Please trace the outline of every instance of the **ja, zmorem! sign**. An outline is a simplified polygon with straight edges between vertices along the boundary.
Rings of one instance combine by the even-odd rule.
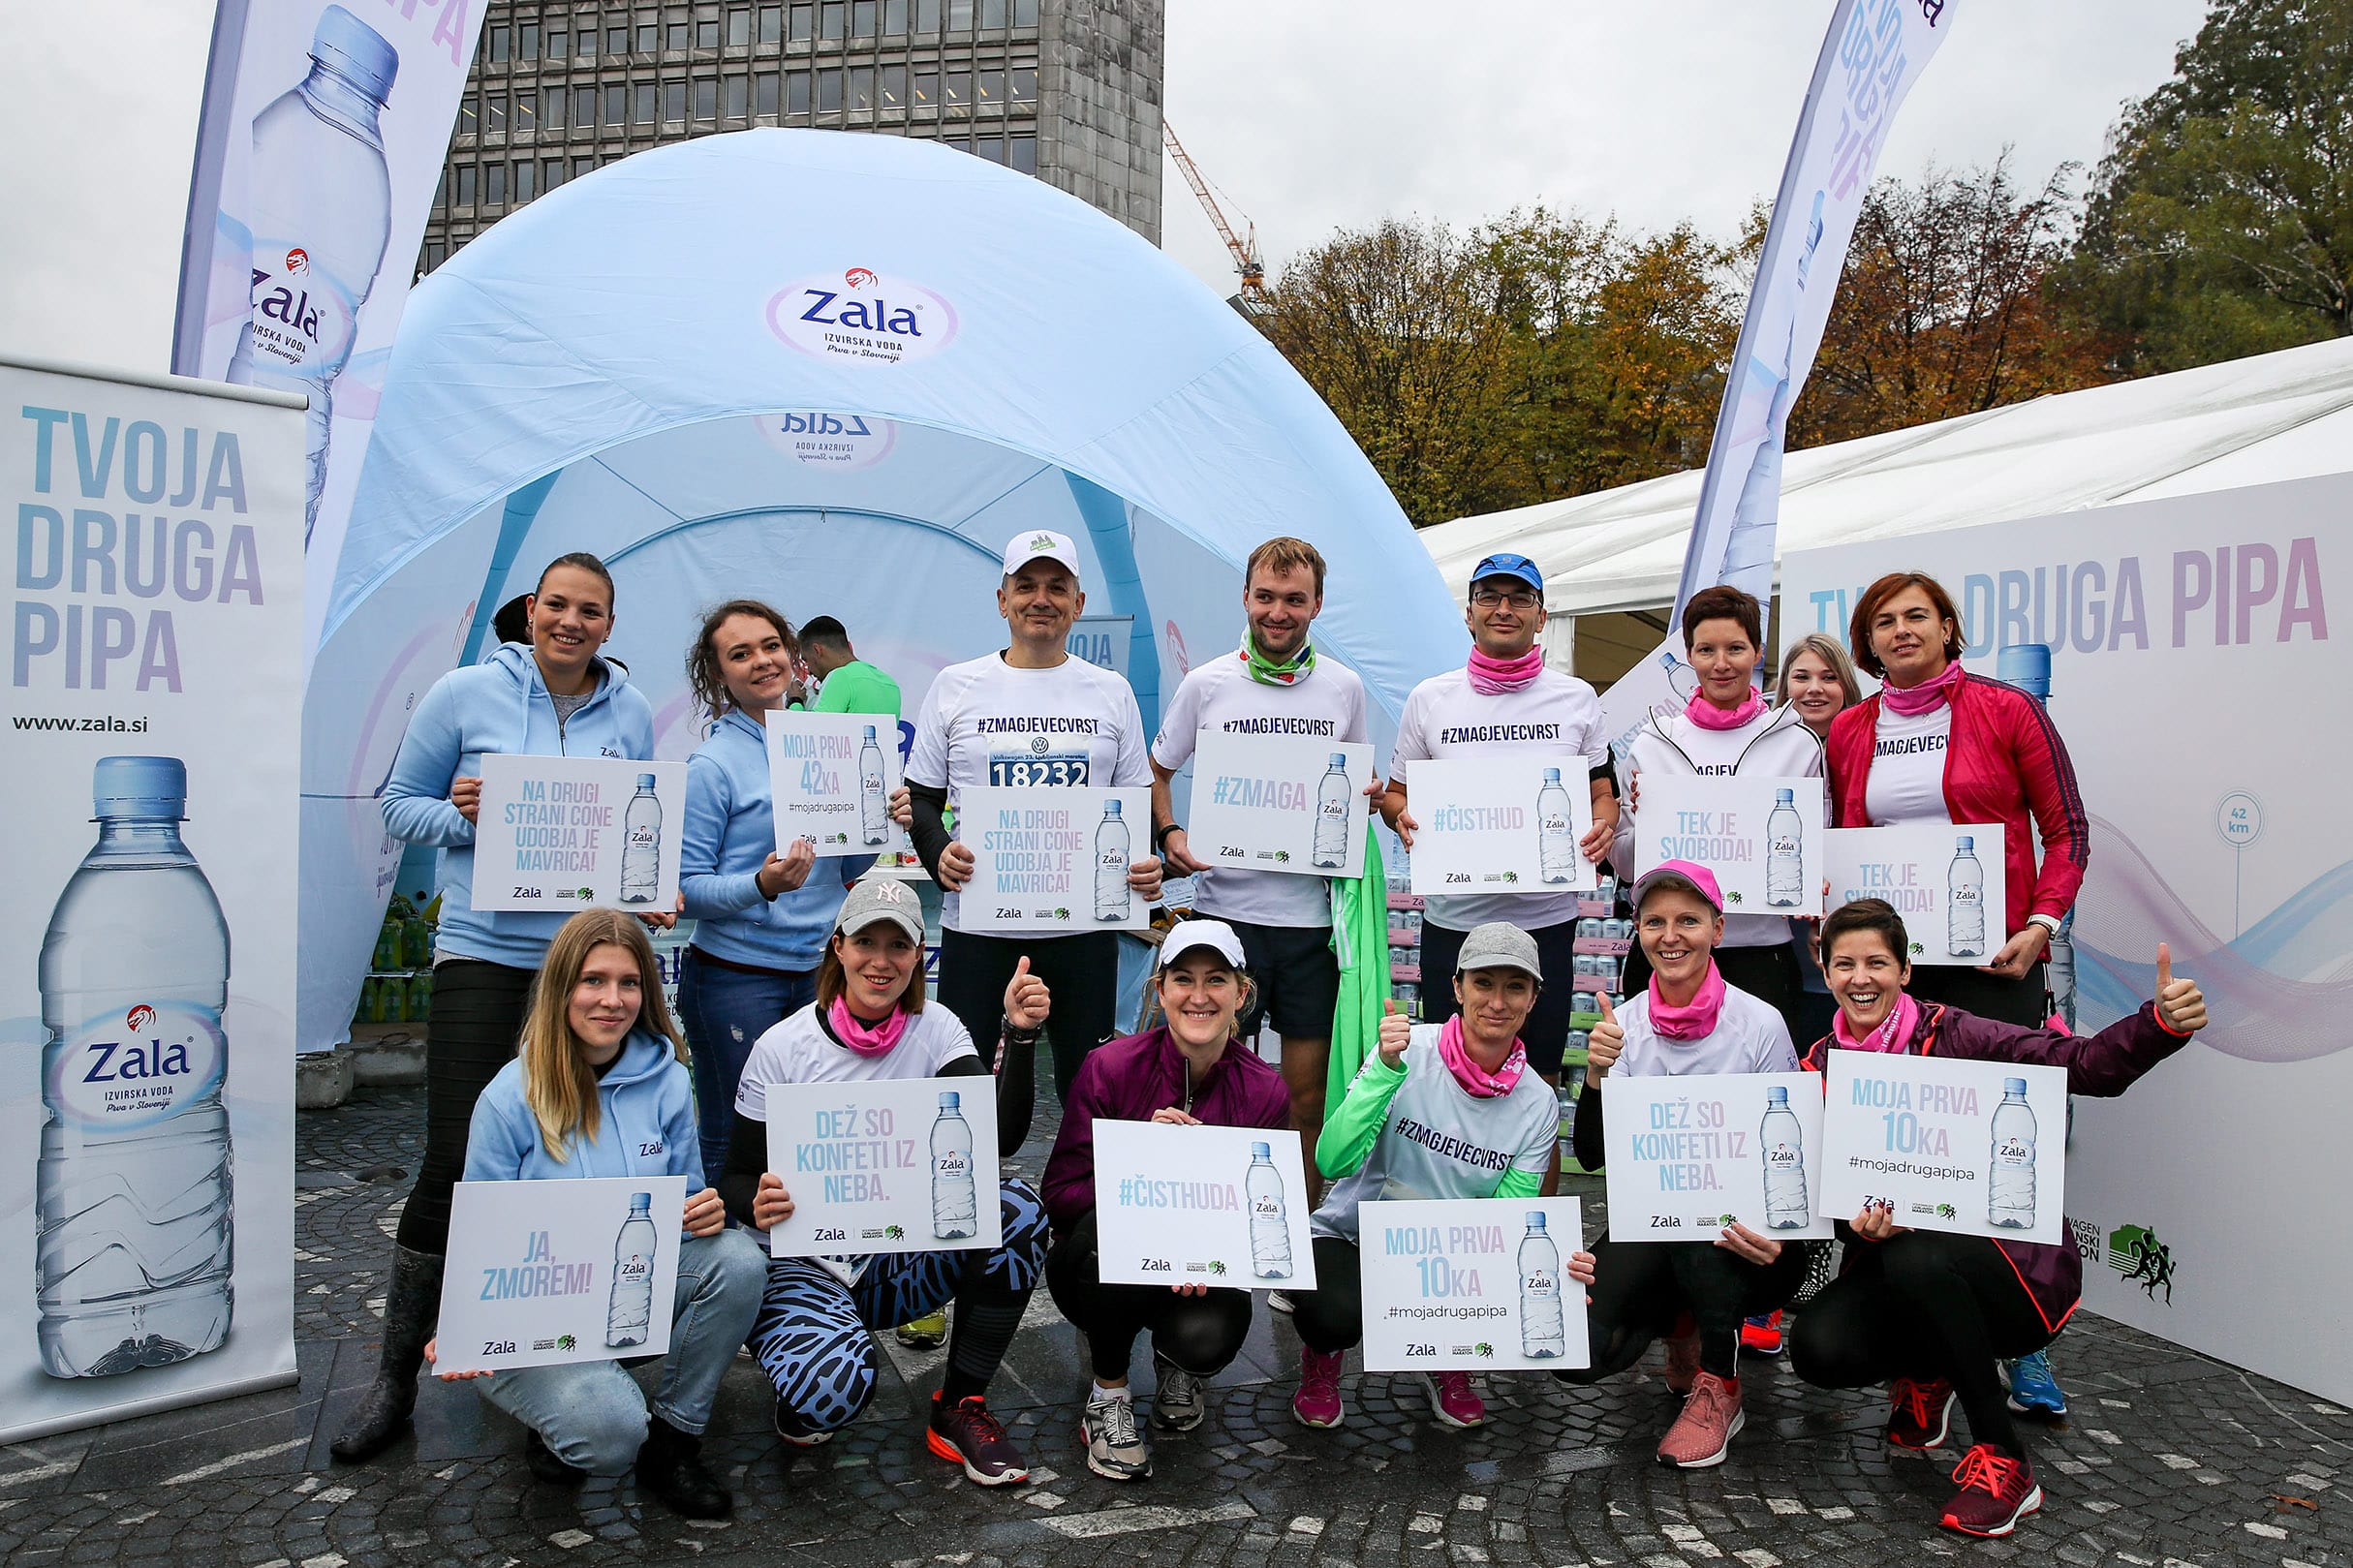
[[[687,1178],[661,1176],[458,1183],[452,1192],[450,1228],[438,1327],[435,1370],[440,1373],[542,1366],[665,1354],[669,1344]]]

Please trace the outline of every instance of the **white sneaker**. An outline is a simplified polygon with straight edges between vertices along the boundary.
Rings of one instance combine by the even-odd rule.
[[[1159,1383],[1150,1422],[1155,1429],[1173,1431],[1190,1431],[1201,1424],[1206,1414],[1206,1381],[1156,1354],[1155,1363]]]
[[[1088,1467],[1099,1475],[1118,1482],[1148,1478],[1152,1472],[1150,1450],[1138,1428],[1131,1398],[1103,1396],[1091,1392],[1082,1412],[1081,1434],[1086,1448]]]
[[[1266,1299],[1268,1308],[1272,1312],[1288,1315],[1295,1311],[1295,1304],[1285,1291],[1274,1290],[1268,1292]]]

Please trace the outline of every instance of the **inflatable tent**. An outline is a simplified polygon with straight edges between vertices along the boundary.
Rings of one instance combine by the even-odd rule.
[[[401,848],[385,836],[376,801],[414,703],[442,672],[485,651],[492,612],[564,550],[596,550],[616,574],[615,655],[655,704],[659,754],[683,758],[700,738],[682,665],[701,610],[738,593],[769,599],[795,621],[829,613],[904,687],[911,715],[938,668],[1003,644],[992,598],[1003,545],[1016,531],[1051,526],[1081,542],[1088,614],[1135,686],[1148,723],[1192,662],[1230,651],[1240,634],[1240,569],[1252,546],[1280,532],[1309,538],[1328,557],[1333,577],[1316,642],[1365,677],[1381,748],[1412,683],[1461,659],[1467,633],[1438,572],[1387,491],[1329,411],[1244,319],[1123,225],[1038,181],[933,142],[826,131],[757,130],[649,150],[560,189],[499,224],[417,288],[403,323],[330,600],[324,608],[305,709],[301,1044],[311,1050],[341,1041]]]

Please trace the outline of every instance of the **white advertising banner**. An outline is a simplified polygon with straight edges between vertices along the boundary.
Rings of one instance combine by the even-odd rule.
[[[1592,826],[1589,759],[1569,753],[1556,757],[1509,755],[1465,759],[1417,760],[1411,764],[1411,814],[1417,825],[1410,857],[1411,891],[1421,894],[1550,892],[1591,889],[1597,885],[1598,871],[1584,855],[1579,845]]]
[[[1099,1227],[1099,1276],[1105,1284],[1204,1284],[1242,1289],[1313,1290],[1316,1282],[1309,1226],[1310,1214],[1299,1138],[1285,1130],[1098,1120],[1094,1123],[1095,1190]]]
[[[686,793],[686,763],[485,753],[476,832],[472,907],[483,910],[518,909],[546,912],[596,907],[668,913],[677,907],[681,832]]]
[[[2086,1030],[2110,1023],[2151,997],[2157,942],[2169,942],[2176,973],[2200,981],[2214,1023],[2121,1097],[2077,1099],[2068,1194],[2090,1307],[2103,1313],[2338,1401],[2353,1399],[2353,1345],[2309,1327],[2332,1320],[2353,1289],[2353,1259],[2296,1226],[2249,1226],[2245,1219],[2284,1194],[2332,1192],[2342,1181],[2341,1109],[2353,1096],[2353,980],[2343,969],[2353,831],[2338,797],[2353,769],[2353,728],[2321,714],[2345,652],[2334,639],[2353,592],[2353,477],[2334,477],[2171,498],[1789,556],[1781,576],[1791,633],[1844,628],[1860,590],[1887,569],[1924,569],[1949,588],[1962,613],[1967,668],[2047,684],[2047,710],[2073,761],[2091,838],[2069,945],[2054,951],[2053,986]],[[2195,743],[2169,739],[2166,716],[2194,717]],[[2184,1157],[2196,1148],[2232,1150],[2229,1160]]]
[[[0,1350],[0,1440],[15,1440],[293,1380],[293,1079],[294,844],[302,657],[301,414],[289,399],[191,383],[0,363],[0,481],[15,530],[0,771],[13,782],[0,863],[24,913],[0,978],[0,1258],[14,1328]]]
[[[219,6],[195,157],[171,364],[177,373],[299,394],[307,399],[303,501],[310,566],[305,658],[317,641],[413,267],[447,152],[485,6],[453,0],[420,6],[314,0],[226,0]]]
[[[788,853],[795,840],[809,839],[819,857],[898,854],[911,848],[907,834],[889,818],[888,802],[903,781],[895,723],[887,717],[779,711],[767,714],[764,726],[778,853]]]
[[[768,1232],[770,1255],[843,1257],[894,1252],[994,1248],[1003,1243],[994,1079],[979,1074],[949,1078],[786,1085],[769,1088],[766,1097],[769,1165],[794,1203],[794,1213]]]
[[[1886,1204],[1898,1226],[2056,1245],[2067,1234],[2062,1214],[2068,1097],[2064,1069],[1955,1058],[1835,1050],[1829,1053],[1823,1139],[1827,1151],[1816,1207],[1825,1219],[1851,1219],[1869,1203]]]
[[[959,794],[955,838],[975,853],[975,871],[962,891],[960,928],[969,932],[1061,930],[1142,930],[1150,916],[1145,901],[1127,885],[1130,865],[1150,855],[1150,791],[1146,788],[966,786]]]
[[[1637,867],[1643,871],[1670,858],[1694,862],[1715,873],[1727,913],[1823,914],[1825,787],[1820,778],[1762,778],[1661,774],[1642,780],[1635,824]]]
[[[1358,1210],[1365,1368],[1377,1371],[1582,1368],[1591,1365],[1583,1287],[1566,1274],[1566,1258],[1581,1246],[1580,1202],[1575,1198],[1488,1199],[1369,1201]]]
[[[1610,1237],[1614,1242],[1711,1242],[1735,1222],[1774,1240],[1823,1239],[1833,1234],[1829,1218],[1817,1217],[1811,1199],[1824,1166],[1822,1080],[1811,1072],[1623,1077],[1612,1073],[1602,1085]]]
[[[1370,798],[1364,791],[1374,777],[1372,746],[1285,735],[1241,735],[1205,728],[1197,736],[1188,837],[1193,856],[1215,867],[1301,874],[1352,879],[1361,876]]]
[[[1824,837],[1830,908],[1864,897],[1885,901],[1904,919],[1912,965],[1984,965],[2003,946],[2009,930],[2002,823],[1832,829]]]
[[[438,1373],[554,1365],[664,1354],[671,1332],[687,1181],[680,1176],[461,1182],[454,1186],[434,1369]]]

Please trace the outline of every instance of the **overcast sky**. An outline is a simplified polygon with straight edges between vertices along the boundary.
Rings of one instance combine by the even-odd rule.
[[[1775,185],[1832,0],[1645,0],[1636,6],[1569,0],[1168,0],[1166,113],[1208,177],[1256,227],[1269,270],[1334,231],[1398,214],[1471,224],[1538,200],[1652,229],[1687,217],[1723,235]],[[166,369],[189,165],[212,9],[199,0],[113,0],[13,7],[0,113],[0,350],[153,370]],[[2093,163],[2121,104],[2156,86],[2204,14],[2203,0],[1949,0],[1954,31],[1899,117],[1880,170],[1909,175],[1931,161],[1958,168],[1987,162],[2013,143],[2021,179],[2037,183],[2061,162]],[[1166,247],[1223,294],[1235,286],[1229,259],[1172,167],[1162,189]]]

